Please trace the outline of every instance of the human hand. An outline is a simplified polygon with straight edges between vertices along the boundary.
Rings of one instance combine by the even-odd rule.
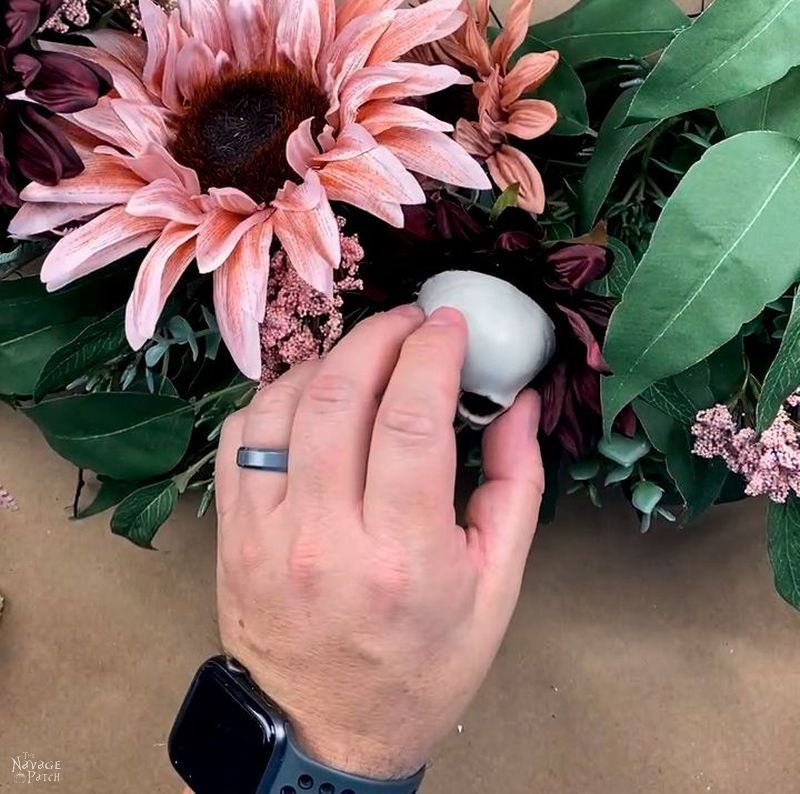
[[[515,607],[527,554],[535,529],[544,481],[537,439],[540,406],[537,394],[523,391],[511,410],[494,423],[483,436],[485,480],[468,503],[466,531],[457,525],[453,508],[456,462],[453,423],[467,336],[464,318],[453,309],[441,309],[426,321],[417,307],[403,307],[362,321],[323,361],[301,364],[257,395],[250,406],[229,418],[224,427],[217,460],[218,558],[218,602],[221,637],[225,650],[247,668],[256,682],[288,715],[300,743],[309,754],[339,770],[379,779],[403,778],[419,770],[454,726],[486,677]],[[290,448],[289,475],[237,468],[238,447]]]

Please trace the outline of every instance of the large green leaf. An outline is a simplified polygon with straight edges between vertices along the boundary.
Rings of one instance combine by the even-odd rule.
[[[694,24],[676,37],[639,90],[629,110],[629,118],[633,121],[668,118],[691,110],[716,105],[739,98],[770,84],[783,77],[790,68],[800,63],[800,0],[717,0]]]
[[[587,232],[592,228],[608,195],[622,164],[639,142],[654,130],[659,121],[645,123],[620,129],[634,96],[634,89],[629,89],[620,96],[611,109],[601,127],[592,158],[584,174],[578,190],[578,226],[580,232]]]
[[[552,102],[558,110],[558,121],[551,131],[553,135],[575,136],[584,134],[589,128],[586,91],[580,78],[563,56],[556,68],[544,83],[532,96]],[[553,49],[550,45],[534,37],[529,35],[515,55],[519,56],[532,52],[543,52]]]
[[[728,136],[751,130],[768,130],[782,132],[796,138],[800,138],[800,112],[798,112],[798,97],[800,97],[800,68],[794,68],[782,79],[750,95],[726,103],[717,107],[717,114],[722,125]]]
[[[178,496],[178,489],[173,481],[169,480],[143,487],[127,496],[119,505],[115,511],[111,521],[112,533],[125,537],[142,548],[152,549],[152,540],[158,530],[169,517],[174,509]]]
[[[721,460],[705,460],[692,454],[693,441],[689,428],[643,400],[635,400],[634,407],[636,414],[653,446],[665,455],[667,469],[687,507],[687,520],[691,520],[713,504],[719,496],[728,474],[727,468]]]
[[[674,378],[668,378],[652,385],[643,391],[641,395],[642,400],[677,422],[686,426],[691,425],[696,417],[697,409],[693,403],[677,385]]]
[[[768,372],[763,385],[757,408],[757,431],[763,431],[772,423],[786,398],[800,386],[800,289],[795,296],[789,321],[782,340],[780,348]]]
[[[765,305],[780,296],[800,275],[800,224],[787,222],[787,207],[800,207],[800,142],[783,135],[766,132],[745,133],[712,147],[690,171],[667,204],[656,227],[650,247],[636,271],[611,319],[604,352],[614,375],[603,380],[602,391],[606,432],[621,409],[654,383],[688,369],[734,337],[744,323],[757,316]],[[741,174],[742,163],[758,164],[749,168],[745,190]]]
[[[140,487],[138,483],[123,482],[104,477],[100,482],[100,487],[91,503],[77,511],[77,519],[84,519],[103,512],[117,505],[127,496]]]
[[[0,340],[0,393],[11,395],[32,395],[36,383],[46,363],[55,350],[71,340],[86,327],[91,318],[80,318],[71,322],[48,326],[32,331],[28,331]]]
[[[681,28],[688,24],[687,18],[671,0],[583,0],[577,5],[553,19],[534,26],[535,35],[556,48],[573,64],[604,57],[623,58],[643,56],[664,48]]]
[[[124,321],[124,309],[120,308],[88,326],[75,338],[53,352],[43,369],[33,392],[34,399],[38,401],[49,393],[60,390],[79,377],[88,373],[95,367],[109,361],[129,349],[125,336]]]
[[[783,598],[796,609],[800,609],[800,501],[792,496],[786,504],[770,503],[768,515],[768,550],[770,562],[774,573],[776,589]]]
[[[165,395],[117,392],[66,396],[42,402],[24,411],[36,423],[53,449],[76,465],[119,480],[140,480],[150,478],[171,470],[185,454],[193,427],[193,408],[182,399]]]
[[[109,306],[116,306],[130,288],[131,273],[129,267],[119,264],[75,282],[54,293],[49,293],[37,277],[0,281],[0,339],[50,326],[72,321],[80,317],[89,316],[97,317],[108,311]]]

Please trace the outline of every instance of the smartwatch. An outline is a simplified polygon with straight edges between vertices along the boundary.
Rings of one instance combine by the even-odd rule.
[[[353,775],[330,768],[308,757],[298,746],[287,718],[276,704],[256,686],[245,669],[227,657],[219,656],[206,661],[197,672],[179,712],[170,734],[168,745],[170,759],[175,769],[195,794],[416,794],[421,784],[424,768],[410,778],[399,781],[379,781]]]

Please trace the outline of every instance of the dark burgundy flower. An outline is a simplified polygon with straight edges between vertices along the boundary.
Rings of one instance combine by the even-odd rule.
[[[555,358],[533,383],[543,397],[542,432],[554,438],[575,459],[592,451],[601,434],[600,378],[609,372],[602,355],[602,346],[614,302],[589,291],[589,286],[607,273],[607,249],[596,245],[563,244],[548,248],[542,244],[542,230],[530,214],[516,209],[505,210],[493,225],[483,210],[468,210],[455,200],[441,195],[424,206],[406,208],[407,225],[387,245],[385,227],[372,244],[365,239],[365,249],[381,253],[362,270],[367,288],[384,296],[386,302],[410,301],[421,282],[429,276],[447,269],[471,269],[494,275],[511,283],[538,302],[556,324],[557,348]],[[615,428],[630,436],[637,427],[632,411],[625,410]]]
[[[53,113],[76,112],[93,106],[112,86],[112,78],[105,69],[71,55],[34,49],[29,38],[60,8],[61,0],[0,0],[0,206],[19,207],[19,191],[27,181],[35,181],[50,185],[79,174],[83,168],[81,160],[52,117]],[[8,99],[12,95],[24,90],[26,99]]]

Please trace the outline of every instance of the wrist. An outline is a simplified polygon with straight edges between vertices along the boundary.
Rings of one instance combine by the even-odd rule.
[[[306,720],[290,718],[293,731],[302,751],[318,762],[342,772],[380,781],[404,780],[416,774],[427,763],[427,757],[417,751],[398,747],[390,747],[383,745],[372,737],[359,732],[336,730],[332,725],[316,726]]]

